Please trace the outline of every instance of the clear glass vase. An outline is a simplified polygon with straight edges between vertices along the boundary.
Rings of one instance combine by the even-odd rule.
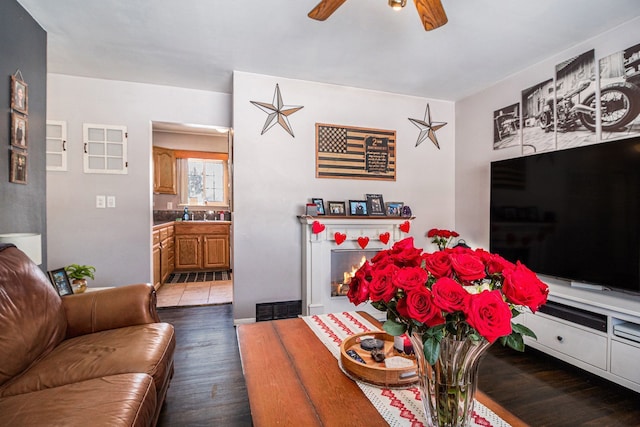
[[[487,340],[475,341],[468,339],[458,340],[448,337],[442,338],[440,354],[435,364],[431,365],[427,362],[423,352],[423,339],[422,334],[414,332],[410,338],[414,347],[418,367],[419,385],[427,423],[431,427],[438,427],[469,426],[474,406],[474,399],[477,387],[477,376],[479,363],[482,357],[491,344]]]

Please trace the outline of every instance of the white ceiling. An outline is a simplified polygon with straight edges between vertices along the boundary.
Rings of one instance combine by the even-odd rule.
[[[54,73],[166,85],[231,93],[233,70],[356,87],[454,101],[474,93],[518,71],[640,15],[640,0],[441,0],[449,18],[449,24],[430,32],[424,32],[412,0],[401,12],[394,12],[384,0],[349,0],[324,23],[308,19],[307,14],[320,0],[18,0],[48,33],[48,71]]]

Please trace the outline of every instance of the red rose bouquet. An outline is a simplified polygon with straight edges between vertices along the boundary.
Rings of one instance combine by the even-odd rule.
[[[430,233],[439,250],[432,253],[426,253],[414,247],[413,237],[409,237],[394,244],[391,249],[381,251],[356,272],[350,283],[348,295],[349,300],[356,305],[368,301],[376,308],[387,313],[387,319],[383,326],[385,331],[395,336],[405,333],[419,332],[423,334],[425,358],[432,364],[439,356],[441,338],[448,336],[460,340],[468,338],[475,340],[485,339],[491,343],[499,339],[501,343],[520,351],[524,350],[523,335],[536,337],[531,330],[522,325],[511,322],[513,318],[525,310],[537,311],[547,300],[548,288],[532,271],[519,262],[513,264],[500,256],[481,249],[472,250],[465,245],[452,248],[447,247],[453,237],[459,237],[455,232],[433,229]]]

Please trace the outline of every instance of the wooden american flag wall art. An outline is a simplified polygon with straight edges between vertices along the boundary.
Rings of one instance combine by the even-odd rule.
[[[316,123],[316,178],[353,179],[383,180],[396,181],[396,132],[391,130],[372,129],[328,124]]]

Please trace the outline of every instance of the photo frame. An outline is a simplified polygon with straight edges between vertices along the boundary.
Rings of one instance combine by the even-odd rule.
[[[343,201],[328,201],[328,209],[329,215],[336,216],[345,216],[346,214],[345,202]]]
[[[385,207],[382,194],[366,194],[368,214],[374,216],[385,216],[386,214]]]
[[[23,81],[15,76],[11,75],[11,103],[10,107],[14,110],[20,112],[24,114],[28,114],[28,85]]]
[[[385,204],[386,210],[386,215],[389,216],[401,216],[402,214],[402,209],[405,203],[401,202],[389,202]]]
[[[312,198],[312,202],[317,206],[317,215],[325,215],[325,211],[324,202],[322,198]]]
[[[349,211],[350,215],[355,216],[367,216],[368,214],[367,205],[367,201],[365,200],[350,200],[349,203]]]
[[[28,121],[27,116],[13,112],[11,115],[11,137],[10,139],[11,145],[22,149],[26,149],[28,142],[28,134],[27,136],[28,128]]]
[[[11,152],[11,156],[10,177],[9,181],[12,183],[27,184],[27,153],[14,150]]]
[[[47,271],[52,284],[60,296],[63,296],[73,294],[73,290],[65,269],[63,268],[53,270],[51,271]]]

